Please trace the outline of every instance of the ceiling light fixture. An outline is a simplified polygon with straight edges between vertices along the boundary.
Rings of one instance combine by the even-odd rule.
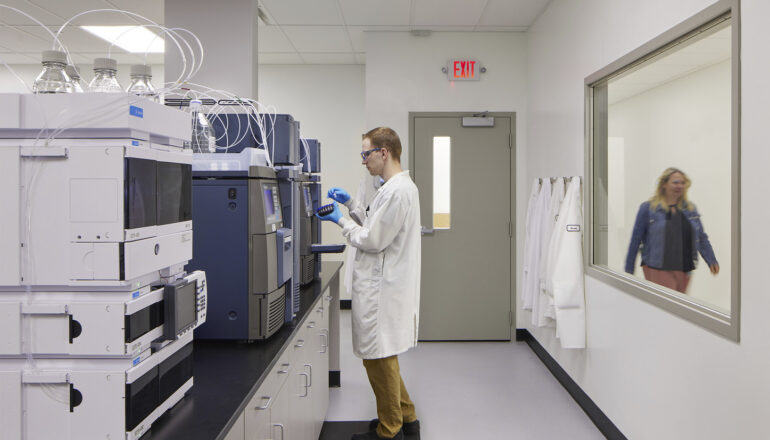
[[[142,26],[79,26],[84,30],[131,53],[164,53],[164,40],[156,34]]]

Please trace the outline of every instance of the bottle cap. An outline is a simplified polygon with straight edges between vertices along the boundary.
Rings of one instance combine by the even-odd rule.
[[[107,58],[94,58],[94,70],[100,69],[113,70],[117,71],[117,62],[115,59]]]
[[[145,76],[152,77],[152,70],[150,65],[140,64],[134,64],[136,65],[131,65],[130,70],[130,76]]]
[[[66,53],[61,51],[49,50],[43,50],[42,53],[42,63],[51,62],[59,63],[67,65],[67,58]]]

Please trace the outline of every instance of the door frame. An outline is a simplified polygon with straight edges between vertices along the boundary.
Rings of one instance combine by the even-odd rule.
[[[511,227],[510,234],[510,256],[511,266],[509,270],[509,281],[510,285],[509,300],[510,307],[509,314],[509,323],[511,327],[511,340],[515,340],[516,320],[516,266],[516,251],[517,247],[516,234],[517,227],[516,206],[516,179],[514,175],[516,168],[516,142],[517,128],[515,112],[469,112],[408,112],[409,128],[409,142],[408,146],[409,156],[409,172],[413,182],[415,178],[414,172],[415,154],[415,118],[422,117],[457,118],[478,116],[507,117],[511,118],[511,131],[509,139],[509,145],[511,151],[509,169],[510,203],[509,203]]]

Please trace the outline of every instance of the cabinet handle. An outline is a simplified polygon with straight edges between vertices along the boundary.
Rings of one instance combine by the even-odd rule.
[[[275,423],[274,425],[273,423],[273,427],[280,427],[281,429],[281,440],[284,440],[284,425],[279,423]]]
[[[316,324],[315,321],[310,321],[307,327],[308,329],[315,328]]]
[[[256,405],[255,410],[267,410],[270,405],[272,400],[272,396],[262,396],[261,399],[267,399],[267,403],[263,406],[257,406]]]
[[[298,340],[296,346],[295,344],[295,348],[300,348],[304,346],[304,340]]]
[[[290,364],[286,363],[285,363],[281,365],[287,368],[284,370],[280,370],[276,373],[281,374],[285,374],[289,372],[289,370]]]
[[[308,386],[312,386],[312,365],[310,364],[304,364],[305,367],[309,367],[310,373],[309,371],[310,376],[309,376],[310,378]]]
[[[322,350],[318,352],[320,353],[326,353],[328,348],[328,336],[326,333],[322,332],[318,334],[325,340],[322,343]]]
[[[299,395],[299,397],[307,397],[308,395],[308,390],[309,384],[308,386],[309,381],[309,377],[307,373],[301,372],[303,373],[299,373],[300,375],[305,377],[305,384],[304,386],[305,390],[305,394],[303,395]]]

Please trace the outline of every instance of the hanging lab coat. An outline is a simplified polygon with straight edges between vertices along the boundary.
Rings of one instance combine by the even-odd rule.
[[[527,285],[524,286],[523,299],[523,303],[533,310],[533,317],[535,312],[534,307],[538,298],[540,263],[543,218],[550,203],[551,187],[549,178],[542,181],[536,206],[536,210],[533,216],[533,221],[531,230],[526,233],[531,239],[531,245],[530,252],[525,255],[525,259],[528,263],[528,270]]]
[[[354,355],[364,359],[378,359],[403,353],[416,345],[419,320],[419,305],[421,254],[420,211],[418,190],[406,170],[384,182],[367,209],[353,201],[349,207],[352,218],[361,220],[361,224],[343,217],[339,222],[343,234],[356,252],[352,270],[352,333]]]
[[[537,178],[533,181],[527,208],[527,214],[525,226],[525,239],[524,256],[522,272],[522,305],[523,309],[528,310],[532,309],[533,296],[530,292],[529,286],[531,281],[530,278],[533,275],[531,271],[531,258],[533,251],[532,247],[535,241],[533,231],[537,214],[540,191],[540,182]]]
[[[564,178],[558,177],[552,185],[552,190],[551,201],[548,211],[548,218],[543,227],[543,250],[541,254],[538,299],[539,303],[536,308],[537,310],[537,320],[536,325],[541,326],[553,326],[555,317],[554,306],[550,285],[548,270],[549,259],[554,255],[555,241],[554,227],[557,221],[565,194]]]
[[[583,226],[582,217],[581,182],[579,177],[573,177],[570,182],[554,228],[555,252],[549,260],[549,266],[548,271],[555,309],[557,330],[556,334],[560,339],[563,348],[585,348],[586,342],[584,281],[582,235]]]
[[[533,303],[531,321],[533,325],[539,325],[542,318],[542,304],[540,298],[540,284],[541,265],[543,261],[543,255],[547,253],[550,239],[550,235],[552,227],[548,227],[553,221],[553,217],[550,212],[552,201],[552,186],[550,178],[545,177],[543,180],[541,192],[541,206],[536,221],[539,226],[538,231],[537,244],[538,248],[536,257],[537,261],[533,264],[532,287]]]

